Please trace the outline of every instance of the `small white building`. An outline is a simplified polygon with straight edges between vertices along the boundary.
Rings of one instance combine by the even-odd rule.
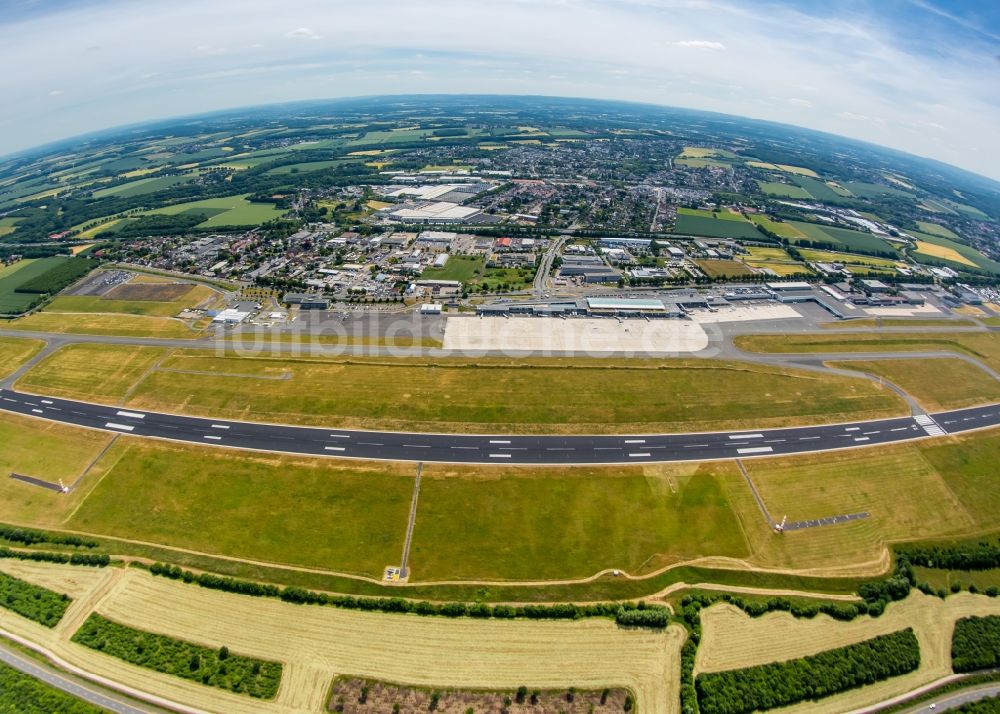
[[[250,312],[240,311],[232,308],[228,308],[221,311],[213,317],[212,322],[218,324],[238,324],[247,320],[251,314]]]
[[[429,303],[421,305],[420,310],[420,314],[429,314],[434,315],[443,313],[443,305],[439,303]]]

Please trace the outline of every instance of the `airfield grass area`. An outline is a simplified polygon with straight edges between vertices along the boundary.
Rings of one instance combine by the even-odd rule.
[[[745,264],[741,262],[733,260],[697,260],[696,263],[701,270],[709,277],[740,277],[753,274],[753,271]]]
[[[191,548],[203,552],[325,568],[377,577],[385,566],[400,561],[415,472],[415,465],[375,464],[269,455],[120,439],[91,475],[100,482],[67,523],[72,529]]]
[[[29,360],[43,348],[44,344],[41,340],[0,337],[0,378],[5,378]]]
[[[1000,371],[1000,335],[993,333],[954,333],[943,332],[930,335],[911,335],[898,333],[848,334],[782,334],[737,336],[733,342],[738,348],[750,352],[769,353],[908,352],[959,352],[978,358],[993,368]]]
[[[0,323],[6,329],[65,334],[98,335],[113,335],[127,337],[144,337],[186,339],[195,339],[200,333],[186,322],[172,318],[141,315],[127,315],[107,313],[63,313],[42,311],[10,322]]]
[[[97,343],[79,343],[66,346],[44,359],[18,381],[17,389],[84,400],[98,398],[114,403],[123,399],[134,386],[168,351],[157,347],[132,346],[126,351],[117,346]],[[95,365],[103,365],[99,370]]]
[[[926,410],[940,411],[1000,402],[1000,382],[977,366],[959,359],[902,359],[900,360],[854,361],[835,362],[831,365],[841,368],[861,370],[884,378],[894,383],[916,399]]]
[[[485,572],[495,579],[528,580],[590,576],[604,569],[617,568],[634,575],[651,572],[669,564],[709,554],[740,559],[749,556],[748,545],[719,480],[739,478],[732,463],[715,464],[652,465],[647,467],[507,469],[501,472],[442,466],[425,467],[410,561],[419,580],[482,579]]]
[[[929,448],[943,449],[948,456],[938,456],[943,463],[962,450],[960,442],[951,441],[932,448],[931,442],[748,461],[744,463],[775,522],[786,516],[790,522],[863,512],[871,513],[868,518],[843,524],[783,533],[779,539],[768,534],[755,544],[751,561],[762,566],[824,569],[828,574],[851,574],[860,564],[877,562],[888,542],[974,533],[996,527],[995,513],[988,517],[963,489],[956,491],[953,481],[963,482],[978,473],[972,463],[950,474],[935,465],[928,455]],[[1000,440],[994,433],[984,438],[980,459],[1000,455]],[[994,504],[1000,497],[1000,490],[994,484],[985,498]],[[933,504],[933,515],[928,514],[928,504]]]
[[[851,622],[838,622],[823,614],[811,619],[795,618],[790,613],[778,612],[752,618],[728,603],[715,605],[702,612],[703,634],[698,650],[695,666],[696,672],[722,671],[807,656],[909,627],[913,628],[920,646],[920,666],[916,671],[816,701],[808,701],[780,710],[784,712],[813,712],[831,714],[868,707],[935,681],[951,674],[951,641],[954,624],[959,618],[1000,613],[1000,603],[995,599],[965,593],[942,600],[914,592],[903,601],[891,603],[880,618],[861,617]]]
[[[135,408],[256,421],[419,431],[504,431],[530,433],[605,433],[773,425],[881,417],[903,413],[903,403],[895,394],[867,381],[749,364],[692,360],[480,360],[446,359],[429,363],[416,359],[377,360],[361,358],[346,360],[218,356],[208,351],[177,350],[132,385],[126,404]],[[79,350],[65,347],[46,359],[44,371],[29,371],[21,381],[41,393],[76,395],[89,391],[94,401],[117,401],[126,385],[111,376],[120,374],[116,365],[132,361],[139,347],[120,345],[107,347],[107,359],[96,364],[74,384],[61,372],[77,370]]]
[[[866,318],[852,319],[848,321],[823,323],[820,327],[833,330],[868,328],[894,328],[903,327],[916,329],[927,328],[957,328],[976,327],[977,323],[972,320],[961,318],[889,317]]]

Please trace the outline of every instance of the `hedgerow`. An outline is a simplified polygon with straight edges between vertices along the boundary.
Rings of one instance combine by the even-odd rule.
[[[294,586],[281,587],[206,573],[197,574],[168,564],[155,563],[148,569],[154,575],[196,584],[202,587],[260,597],[274,597],[290,603],[332,606],[346,609],[392,613],[410,613],[428,616],[491,618],[502,619],[522,618],[531,619],[578,619],[588,617],[602,617],[613,618],[622,625],[661,628],[669,624],[669,612],[665,607],[643,603],[602,603],[583,605],[568,603],[548,605],[525,605],[515,606],[457,602],[438,603],[397,598],[362,597],[321,593]]]
[[[903,630],[807,657],[723,672],[700,674],[695,681],[700,711],[704,714],[743,714],[818,699],[916,670],[920,664],[919,645],[911,627]]]
[[[282,674],[282,664],[233,654],[225,647],[216,650],[185,641],[128,627],[93,613],[73,636],[72,641],[141,667],[257,698],[270,699],[276,695]]]
[[[69,597],[0,572],[0,605],[20,615],[50,628],[54,627],[60,621],[71,601]]]
[[[64,545],[86,548],[94,548],[99,545],[96,541],[69,534],[52,533],[35,529],[0,525],[0,539],[13,543],[18,543],[29,546],[39,544]]]
[[[958,673],[968,672],[1000,666],[1000,616],[986,616],[984,617],[968,617],[960,619],[956,622],[953,634],[951,652],[953,670]]]
[[[96,567],[105,567],[110,564],[110,556],[106,554],[76,553],[71,554],[45,551],[27,551],[15,550],[5,547],[0,547],[0,559],[15,559],[40,562],[45,562]]]

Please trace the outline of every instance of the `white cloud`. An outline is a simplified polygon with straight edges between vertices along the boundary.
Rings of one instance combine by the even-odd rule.
[[[309,27],[301,27],[290,31],[285,34],[285,38],[296,39],[301,39],[316,40],[321,39],[321,36],[317,34]]]
[[[194,48],[193,53],[202,56],[217,56],[225,54],[228,52],[228,48],[208,45],[200,45]]]
[[[714,41],[696,40],[674,42],[673,45],[677,47],[711,50],[725,50],[726,48],[723,43]]]
[[[64,91],[59,89],[54,89],[54,90],[49,91],[48,96],[53,97],[59,96],[64,94]]]
[[[812,101],[800,98],[792,98],[787,99],[787,103],[793,106],[804,108],[811,108],[815,106]]]

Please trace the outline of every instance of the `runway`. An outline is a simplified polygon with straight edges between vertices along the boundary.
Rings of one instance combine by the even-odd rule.
[[[894,443],[1000,425],[1000,404],[924,415],[850,423],[737,431],[670,434],[607,435],[478,435],[363,431],[257,423],[185,416],[130,409],[0,390],[0,411],[116,433],[212,446],[304,455],[398,461],[478,464],[553,465],[651,463],[746,458],[826,451]]]

